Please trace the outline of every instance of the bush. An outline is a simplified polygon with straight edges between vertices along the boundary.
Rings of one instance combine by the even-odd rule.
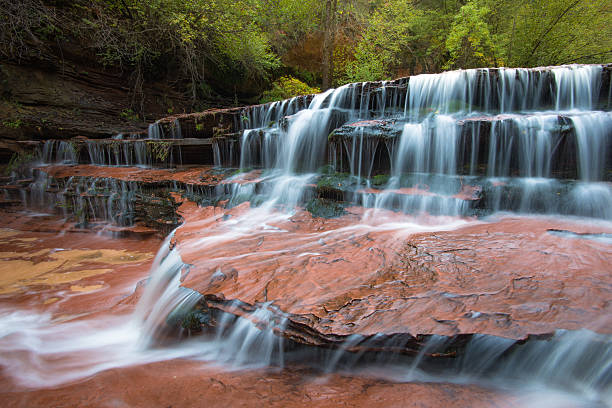
[[[312,87],[296,78],[289,76],[283,76],[273,82],[272,89],[264,92],[260,101],[260,103],[264,103],[287,99],[295,96],[312,94],[321,92],[320,88]]]

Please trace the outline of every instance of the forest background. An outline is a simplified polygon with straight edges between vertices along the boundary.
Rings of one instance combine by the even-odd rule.
[[[489,67],[528,67],[580,63],[605,63],[612,59],[612,3],[608,0],[50,0],[0,0],[0,51],[3,60],[16,64],[35,64],[42,61],[62,61],[75,54],[128,78],[132,97],[128,114],[142,115],[146,83],[165,81],[180,93],[188,110],[201,110],[212,106],[264,102],[334,87],[350,82],[389,79],[403,76],[462,68]]]

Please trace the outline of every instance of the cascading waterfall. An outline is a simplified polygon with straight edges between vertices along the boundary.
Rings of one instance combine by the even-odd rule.
[[[274,230],[274,224],[308,199],[308,190],[332,156],[336,171],[347,170],[355,193],[351,199],[367,207],[447,215],[473,215],[482,210],[557,213],[612,220],[612,190],[609,167],[612,130],[612,114],[600,108],[601,66],[571,66],[540,70],[511,69],[479,69],[418,76],[406,80],[348,85],[314,96],[307,107],[301,97],[252,108],[241,113],[240,167],[244,171],[263,166],[262,185],[231,183],[217,187],[231,190],[230,206],[244,201],[259,202],[261,207],[230,223],[229,233],[205,236],[196,244],[204,252],[209,241],[246,238],[256,228]],[[282,366],[290,359],[332,372],[340,370],[385,372],[385,377],[401,381],[435,381],[484,383],[503,388],[510,382],[530,392],[570,392],[591,403],[612,406],[612,338],[587,331],[557,332],[549,339],[530,339],[524,343],[487,335],[472,335],[459,358],[442,361],[427,357],[446,350],[451,339],[441,336],[429,336],[416,356],[406,357],[391,353],[359,354],[350,351],[357,346],[379,345],[382,335],[352,335],[339,340],[333,350],[290,350],[281,334],[291,322],[271,301],[258,303],[247,313],[238,301],[224,305],[227,311],[208,311],[195,317],[209,332],[162,356],[154,353],[177,335],[187,337],[186,319],[190,319],[203,300],[201,294],[181,286],[182,279],[190,272],[169,235],[155,258],[148,283],[133,315],[120,323],[133,334],[121,339],[116,348],[124,347],[136,356],[130,362],[144,362],[171,357],[190,357],[245,366]],[[48,192],[48,178],[40,171],[32,184],[30,201],[49,207],[51,202],[74,207],[92,219],[107,219],[120,224],[130,224],[134,211],[132,204],[138,184],[102,179],[69,178],[59,192]],[[94,142],[86,143],[91,163],[102,165],[151,164],[146,151],[116,149],[124,142],[119,139],[107,147]],[[93,367],[73,369],[60,380],[48,372],[38,380],[46,387],[121,365],[126,353],[111,354]],[[73,146],[51,141],[43,147],[42,158],[45,163],[78,163]],[[49,332],[35,333],[17,328],[14,335],[23,335],[27,345],[44,340],[61,350],[65,345],[51,342]],[[149,126],[149,139],[164,139],[163,127],[158,122]],[[388,175],[388,180],[375,188],[370,180],[376,175]],[[228,161],[216,144],[215,164],[221,165]],[[20,366],[9,355],[1,363],[19,370]],[[171,138],[181,138],[180,123],[171,127]],[[389,337],[390,348],[402,347],[401,339]],[[107,328],[100,332],[109,336],[117,334]],[[117,346],[105,336],[100,337],[112,346]]]
[[[42,165],[61,165],[85,163],[100,166],[126,166],[149,167],[156,166],[173,167],[176,163],[181,164],[181,146],[174,147],[170,142],[159,140],[146,140],[114,138],[113,139],[93,140],[70,142],[55,140],[45,141],[40,152],[40,160]],[[175,150],[179,152],[175,159]]]
[[[306,100],[304,96],[298,96],[293,98],[281,101],[271,102],[273,103],[259,105],[243,110],[240,115],[240,125],[236,128],[245,129],[254,129],[271,127],[279,121],[283,117],[292,115],[305,108]]]
[[[247,366],[266,367],[273,365],[283,366],[284,358],[284,339],[275,332],[282,331],[287,320],[277,311],[272,311],[270,302],[260,305],[244,317],[240,317],[228,312],[217,312],[217,322],[205,338],[198,340],[197,358],[236,365],[243,368]],[[139,334],[138,347],[145,350],[168,337],[176,334],[176,326],[180,327],[179,336],[186,318],[202,297],[199,293],[180,286],[183,275],[188,272],[189,266],[184,264],[177,249],[170,246],[174,233],[171,233],[165,240],[157,254],[153,263],[150,276],[145,290],[132,317],[133,324],[140,327]],[[235,307],[230,304],[229,311]],[[211,315],[205,319],[214,319]]]
[[[609,148],[612,143],[609,139],[610,133],[612,126],[612,113],[608,112],[591,112],[583,114],[573,115],[570,118],[573,124],[576,135],[579,165],[578,167],[580,180],[587,182],[592,181],[598,181],[604,179],[604,172],[610,159],[609,154]]]
[[[88,163],[100,166],[126,166],[149,167],[161,164],[166,167],[173,167],[175,162],[174,157],[174,150],[172,146],[169,142],[161,141],[132,140],[108,142],[104,141],[88,141],[86,142],[89,159]]]
[[[592,110],[595,96],[599,95],[601,84],[601,66],[566,66],[556,68],[551,71],[554,77],[556,91],[555,96],[555,110]]]
[[[164,132],[159,122],[156,122],[149,124],[147,133],[148,139],[163,139],[164,137]]]
[[[315,96],[308,108],[261,128],[244,129],[241,140],[241,169],[263,167],[284,175],[314,172],[326,163],[342,164],[354,179],[355,190],[366,189],[364,193],[351,195],[364,206],[400,209],[407,212],[429,212],[453,215],[470,215],[487,211],[516,211],[526,213],[557,213],[610,219],[610,213],[602,203],[611,194],[609,164],[612,129],[610,112],[596,110],[607,107],[607,101],[600,100],[602,67],[577,65],[539,69],[476,69],[414,76],[406,80],[381,82],[373,89],[372,83],[350,84]],[[372,190],[369,181],[373,175],[386,173],[390,176],[386,186]],[[338,130],[342,130],[337,145],[331,138]],[[272,113],[261,111],[258,116],[268,117]],[[386,126],[387,130],[376,130],[376,126]],[[374,164],[376,158],[387,165]]]
[[[22,201],[23,207],[32,210],[59,214],[66,218],[72,216],[80,225],[86,225],[91,222],[103,221],[122,226],[132,225],[135,216],[134,203],[141,192],[140,186],[136,182],[122,181],[111,178],[79,177],[70,177],[64,180],[57,180],[49,176],[43,171],[34,171],[34,178],[27,188],[23,190]]]
[[[171,313],[183,310],[190,310],[202,296],[195,292],[179,286],[182,273],[187,266],[183,263],[177,250],[173,250],[169,247],[174,234],[172,232],[165,240],[157,254],[152,266],[151,273],[146,289],[138,304],[133,317],[136,323],[141,325],[140,336],[141,347],[145,348],[151,345],[160,335],[160,331],[164,328]]]
[[[274,173],[270,178],[275,186],[270,192],[270,199],[269,205],[281,204],[290,210],[301,201],[305,186],[312,181],[317,169],[324,165],[327,141],[327,136],[334,126],[344,120],[354,109],[346,110],[346,104],[356,100],[357,87],[352,84],[314,96],[307,110],[302,110],[286,118],[286,124],[279,126],[257,130],[245,130],[243,133],[241,151],[241,165],[243,169],[255,164],[253,158],[259,158],[259,162],[268,163],[274,161]]]

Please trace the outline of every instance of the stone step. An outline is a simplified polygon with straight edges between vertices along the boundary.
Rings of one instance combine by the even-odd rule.
[[[602,150],[593,149],[589,154],[595,154],[603,158],[600,180],[612,181],[612,160],[606,159],[612,156],[612,113],[594,112],[589,114],[521,114],[486,116],[476,116],[458,119],[444,118],[451,122],[442,129],[436,128],[438,119],[434,117],[423,127],[418,124],[407,124],[403,121],[390,119],[360,121],[341,126],[330,134],[330,154],[339,171],[350,171],[356,174],[389,173],[398,158],[402,135],[406,126],[415,126],[415,130],[407,128],[411,132],[427,132],[421,141],[412,142],[422,144],[417,152],[417,146],[406,150],[408,155],[402,158],[407,169],[416,165],[416,156],[421,154],[421,170],[441,171],[451,174],[470,175],[519,176],[526,177],[538,175],[566,179],[577,179],[581,177],[579,160],[581,148],[573,121],[591,115],[607,119],[611,126],[600,128],[600,134],[591,131],[586,137],[586,150],[598,145]],[[537,148],[542,148],[542,154],[537,156]],[[539,159],[549,164],[538,164]],[[537,174],[541,168],[544,174]],[[355,163],[362,162],[361,168]]]

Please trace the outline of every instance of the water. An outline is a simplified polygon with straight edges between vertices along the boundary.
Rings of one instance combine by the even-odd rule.
[[[78,152],[76,144],[70,142],[54,140],[49,140],[44,142],[41,154],[41,160],[43,164],[74,164],[79,162]]]
[[[410,367],[395,362],[383,367],[370,366],[362,369],[365,373],[395,381],[408,381],[469,383],[476,382],[520,393],[519,406],[540,407],[574,406],[585,407],[609,406],[612,402],[612,368],[610,336],[604,336],[583,330],[574,332],[558,331],[548,340],[534,340],[522,345],[518,345],[507,339],[476,335],[470,340],[461,358],[448,360],[440,367],[430,366],[419,356]],[[432,337],[425,349],[434,350],[449,340]],[[351,368],[359,370],[358,365]]]
[[[198,293],[180,286],[181,276],[188,266],[183,263],[178,251],[170,248],[173,233],[163,243],[153,263],[145,290],[132,315],[105,315],[62,321],[50,314],[29,310],[12,310],[3,306],[0,310],[0,364],[20,386],[31,388],[47,388],[76,381],[109,369],[189,357],[201,361],[226,364],[241,368],[267,367],[275,364],[283,367],[283,339],[275,334],[284,327],[285,319],[268,304],[264,304],[239,318],[229,313],[217,313],[219,324],[208,336],[195,338],[177,345],[176,341],[185,335],[181,320],[202,297]]]
[[[518,236],[512,243],[521,249],[531,219],[517,215],[548,214],[567,222],[566,216],[592,218],[591,225],[583,219],[571,218],[579,228],[606,227],[612,219],[609,157],[612,116],[600,102],[602,68],[598,66],[572,66],[538,70],[514,69],[462,70],[401,80],[347,85],[309,98],[298,98],[244,109],[234,126],[241,139],[219,138],[214,143],[215,166],[239,165],[242,171],[217,187],[217,196],[227,198],[227,209],[193,220],[185,214],[193,238],[175,243],[174,233],[164,241],[155,259],[145,288],[133,313],[60,321],[45,313],[0,309],[0,362],[22,386],[49,387],[85,378],[103,370],[183,357],[230,369],[306,367],[317,375],[340,373],[386,379],[396,382],[432,382],[481,385],[516,395],[520,406],[612,406],[612,339],[605,318],[599,334],[585,329],[572,331],[556,330],[551,336],[518,341],[489,334],[412,337],[404,333],[366,335],[345,326],[346,335],[319,334],[320,347],[301,344],[295,334],[304,329],[296,318],[281,309],[267,294],[290,277],[305,277],[294,289],[307,297],[326,292],[324,283],[347,277],[333,276],[333,264],[343,262],[342,257],[361,257],[365,269],[378,248],[385,260],[401,249],[397,245],[421,234],[434,234],[487,223],[470,217],[511,210],[527,230],[475,234],[490,244],[503,234]],[[135,216],[134,197],[142,192],[138,185],[107,179],[68,178],[60,192],[49,191],[50,180],[41,172],[31,183],[28,203],[51,208],[57,202],[89,217],[129,225]],[[208,298],[182,285],[190,275],[211,273],[210,289],[216,282],[261,271],[271,272],[270,284],[257,297],[236,283],[235,298]],[[347,217],[327,223],[300,212],[321,190],[317,183],[329,175],[332,189],[348,186],[342,208],[350,209]],[[114,145],[87,142],[89,161],[97,165],[151,165],[150,155],[139,149],[121,151],[124,141],[117,138]],[[68,164],[80,161],[65,142],[50,142],[43,147],[43,162]],[[368,320],[367,294],[378,278],[360,282],[361,274],[371,276],[372,271],[356,268],[348,276],[359,283],[349,298],[365,304],[358,317]],[[390,295],[388,303],[411,301],[410,289],[427,284],[399,277],[386,283],[404,282],[406,293]],[[149,139],[181,138],[178,119],[167,136],[159,122],[149,126]],[[578,242],[605,259],[607,240],[594,239]],[[567,262],[569,270],[559,268],[560,280],[583,262],[585,252],[577,252]],[[454,297],[469,296],[469,285],[454,293],[436,293],[451,310]],[[262,171],[255,182],[245,182],[244,176],[255,167]],[[532,240],[567,239],[566,234],[536,235]],[[464,318],[474,320],[488,312],[463,310]],[[483,303],[498,292],[480,294]],[[537,299],[516,301],[524,308]],[[258,299],[250,304],[239,300],[251,297]],[[410,327],[411,322],[397,322],[398,327]],[[185,264],[196,255],[198,265]],[[545,252],[551,265],[556,255]],[[572,308],[559,299],[559,308]],[[338,259],[326,258],[338,250]],[[384,246],[370,243],[381,238]],[[443,259],[435,268],[447,267]]]
[[[596,407],[612,406],[612,337],[585,330],[573,331],[558,330],[554,335],[522,342],[486,335],[472,335],[464,346],[457,346],[453,339],[445,336],[431,336],[424,341],[418,353],[411,355],[366,351],[383,349],[400,350],[408,346],[409,339],[398,336],[366,336],[355,334],[340,340],[334,349],[329,350],[300,346],[282,336],[289,323],[288,317],[270,302],[264,302],[253,307],[237,301],[227,301],[222,312],[216,312],[207,322],[215,321],[214,326],[197,336],[189,336],[181,326],[185,315],[202,299],[201,295],[180,286],[181,277],[187,272],[177,247],[170,245],[174,238],[171,233],[161,246],[153,263],[146,287],[133,314],[108,316],[62,321],[46,313],[0,309],[0,363],[18,384],[29,388],[52,387],[83,379],[105,370],[181,358],[218,366],[225,370],[247,370],[271,367],[282,368],[292,364],[311,368],[315,376],[338,372],[350,376],[358,375],[395,382],[434,382],[481,385],[516,395],[522,406],[541,407],[563,406]],[[436,358],[431,355],[461,349],[458,358]],[[204,248],[219,238],[212,236],[197,244]],[[250,229],[237,222],[235,226],[245,234]]]
[[[579,176],[581,180],[586,182],[603,180],[605,169],[607,168],[610,158],[608,153],[610,144],[609,136],[612,128],[612,114],[609,112],[594,112],[571,116],[571,120],[574,126],[576,136],[579,165]]]
[[[610,164],[612,121],[606,90],[601,90],[603,67],[595,65],[572,65],[545,69],[479,69],[420,75],[401,80],[346,85],[312,97],[302,97],[245,108],[236,115],[233,131],[241,136],[225,135],[213,139],[213,164],[218,167],[239,166],[243,172],[257,167],[269,170],[265,183],[291,185],[292,203],[298,203],[313,196],[305,193],[306,185],[299,187],[280,179],[310,173],[303,181],[315,184],[322,169],[350,173],[353,180],[346,197],[354,204],[409,212],[470,216],[499,211],[577,215],[611,219],[603,201],[610,193]],[[149,126],[148,141],[129,140],[87,141],[87,155],[74,142],[50,141],[42,148],[43,163],[87,163],[106,166],[172,167],[181,162],[181,149],[162,145],[160,139],[182,137],[180,118],[170,123],[155,122]],[[376,183],[372,192],[372,177],[389,175],[387,184]],[[482,193],[465,200],[465,185]],[[435,185],[428,185],[432,175],[448,180]],[[573,182],[574,186],[558,188],[556,180]],[[545,206],[536,201],[539,196],[552,198]],[[260,202],[275,198],[262,195]],[[453,180],[464,177],[459,185]],[[498,181],[512,188],[500,187]],[[411,194],[397,194],[409,190]]]
[[[347,171],[354,178],[352,196],[355,203],[379,208],[400,209],[405,212],[457,215],[474,215],[486,208],[490,211],[512,210],[521,213],[557,213],[609,219],[609,213],[602,205],[604,197],[610,192],[608,162],[612,132],[611,112],[598,111],[602,70],[601,66],[567,66],[541,70],[513,69],[477,69],[415,76],[405,80],[380,83],[374,92],[371,84],[352,84],[315,96],[307,109],[260,127],[242,130],[240,166],[244,170],[256,167],[278,170],[278,174],[312,173],[328,163],[337,171]],[[464,199],[464,183],[446,182],[435,185],[426,185],[431,175],[445,176],[451,180],[459,176],[486,176],[480,179],[465,179],[480,191],[489,191],[478,198],[483,204]],[[381,173],[389,174],[389,182],[377,191],[359,195],[359,189],[371,187],[371,177]],[[559,180],[576,180],[575,187],[550,189]],[[494,187],[498,180],[513,186],[511,190]],[[544,205],[536,199],[540,196],[550,197],[552,201]],[[258,116],[270,117],[273,108]],[[397,194],[402,189],[412,190],[411,194]],[[510,200],[500,200],[504,194],[511,194]],[[372,122],[372,118],[388,122]]]
[[[148,126],[148,131],[147,133],[148,139],[163,139],[164,137],[164,131],[162,127],[159,122],[154,122]]]

